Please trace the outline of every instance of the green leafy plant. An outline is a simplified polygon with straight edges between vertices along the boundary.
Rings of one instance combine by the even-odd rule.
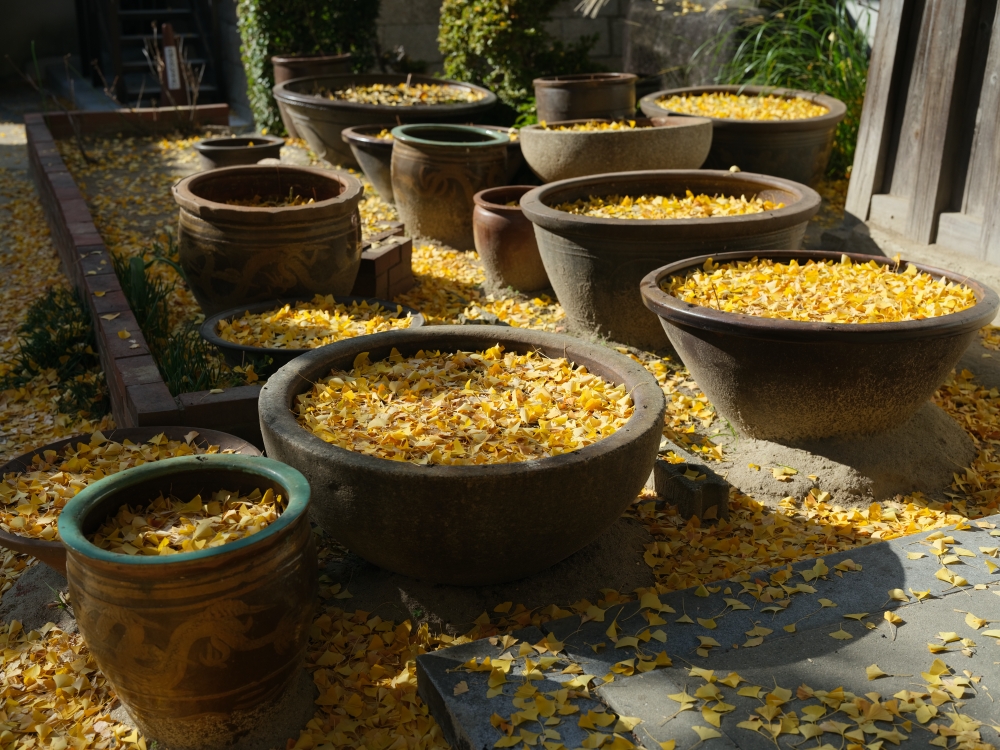
[[[284,133],[278,110],[272,95],[274,80],[271,56],[280,54],[317,55],[351,53],[354,70],[359,72],[369,70],[376,60],[376,23],[379,13],[380,0],[325,0],[318,2],[307,0],[237,0],[237,22],[242,41],[241,54],[248,84],[248,96],[257,127]]]
[[[510,120],[519,113],[523,121],[529,121],[532,113],[526,109],[533,97],[532,79],[541,76],[593,72],[602,68],[589,59],[589,53],[598,40],[597,35],[580,38],[577,42],[567,44],[557,39],[544,28],[559,0],[444,0],[441,9],[438,43],[444,58],[444,73],[448,78],[481,84],[492,90],[509,109]]]
[[[721,68],[719,83],[760,85],[792,88],[826,94],[844,101],[848,112],[837,129],[829,170],[831,176],[844,177],[852,166],[867,80],[869,49],[865,32],[853,22],[844,0],[763,0],[760,14],[750,17],[734,31],[726,32],[707,46],[717,51],[725,45],[731,34],[737,35],[736,51],[731,60]]]

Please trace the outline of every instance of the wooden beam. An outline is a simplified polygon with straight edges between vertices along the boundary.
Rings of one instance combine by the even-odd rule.
[[[969,176],[966,188],[966,213],[977,212],[983,218],[981,243],[986,261],[1000,264],[1000,211],[996,210],[995,201],[1000,185],[1000,96],[1000,13],[994,20],[977,122],[977,132],[973,147]]]

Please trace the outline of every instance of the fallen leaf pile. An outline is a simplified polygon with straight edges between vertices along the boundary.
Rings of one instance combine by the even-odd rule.
[[[559,125],[549,126],[544,120],[539,123],[541,129],[555,131],[592,132],[625,131],[652,127],[649,125],[637,125],[635,120],[607,121],[592,120],[582,123],[576,123],[572,125]]]
[[[900,272],[898,260],[896,266],[874,262],[855,263],[845,254],[840,262],[811,260],[801,265],[794,258],[786,264],[767,259],[756,259],[719,264],[709,258],[701,269],[695,268],[683,276],[672,276],[660,283],[663,290],[683,301],[728,312],[789,320],[862,324],[919,320],[957,312],[976,305],[976,295],[969,287],[920,273],[913,264]]]
[[[755,196],[751,198],[720,195],[712,196],[704,194],[695,195],[687,189],[685,197],[657,195],[625,196],[613,195],[602,197],[592,196],[588,199],[556,205],[554,209],[573,214],[593,217],[632,220],[655,220],[700,219],[755,214],[783,208],[784,204],[762,199]]]
[[[384,140],[391,141],[395,139],[390,129],[383,128],[380,132],[374,135],[373,137],[380,140]]]
[[[829,110],[823,106],[801,97],[786,97],[771,95],[749,95],[720,92],[683,95],[675,95],[658,99],[656,103],[659,107],[682,114],[722,119],[757,120],[792,120],[813,118],[827,114]]]
[[[122,506],[114,516],[110,517],[88,538],[96,547],[121,554],[155,556],[190,552],[222,546],[256,534],[275,521],[283,508],[283,498],[269,489],[262,493],[255,489],[245,495],[232,491],[222,490],[214,491],[207,502],[199,494],[186,502],[174,496],[161,495],[141,507]]]
[[[341,448],[381,458],[424,464],[485,464],[518,462],[577,451],[617,432],[633,413],[633,402],[624,385],[614,386],[582,366],[574,367],[565,358],[548,358],[532,351],[526,354],[507,352],[499,345],[482,352],[422,352],[405,359],[394,349],[387,360],[371,363],[366,353],[359,355],[351,372],[335,371],[297,399],[298,423],[322,439]]]
[[[281,349],[308,349],[322,346],[351,337],[392,330],[408,328],[413,319],[398,306],[393,312],[377,304],[365,301],[346,304],[336,302],[332,295],[316,295],[311,302],[303,301],[286,305],[264,313],[246,313],[240,318],[219,321],[217,332],[221,338],[232,343],[246,346]]]
[[[300,195],[294,195],[291,187],[287,196],[270,195],[264,196],[257,194],[249,198],[238,198],[226,199],[225,204],[234,206],[260,208],[293,207],[315,204],[315,199],[311,197],[307,199]]]
[[[68,501],[86,486],[107,476],[153,461],[182,456],[219,453],[219,445],[200,446],[195,440],[197,432],[189,433],[186,440],[169,440],[162,433],[139,445],[127,439],[120,443],[106,439],[101,431],[93,432],[89,443],[80,442],[65,447],[61,453],[47,451],[34,457],[30,471],[5,475],[0,486],[0,529],[10,533],[49,541],[59,539],[57,524],[59,514]]]
[[[401,83],[397,85],[385,84],[373,84],[365,86],[354,86],[334,91],[322,88],[315,93],[328,99],[361,104],[384,106],[408,106],[441,105],[478,102],[485,97],[485,93],[468,87],[436,84],[413,84]]]

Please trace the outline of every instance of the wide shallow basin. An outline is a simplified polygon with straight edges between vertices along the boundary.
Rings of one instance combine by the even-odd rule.
[[[256,135],[248,137],[206,139],[195,143],[192,148],[198,153],[201,169],[206,170],[228,166],[254,164],[266,158],[280,158],[280,151],[285,142],[283,138],[271,136]]]
[[[549,567],[585,546],[613,523],[636,497],[650,473],[658,450],[665,409],[664,397],[654,377],[636,362],[608,348],[557,334],[499,326],[429,326],[417,329],[383,333],[333,344],[303,355],[279,370],[262,389],[258,407],[267,454],[301,470],[313,489],[313,519],[348,548],[378,566],[419,579],[458,585],[483,585],[518,579]],[[563,357],[614,383],[626,385],[635,403],[635,413],[617,433],[579,451],[520,463],[476,466],[423,466],[368,456],[331,445],[300,426],[292,410],[298,396],[335,368],[350,370],[357,355],[367,351],[372,362],[387,358],[394,347],[405,357],[422,350],[463,351],[483,350],[499,343],[509,351],[538,351],[552,357]]]
[[[879,433],[905,422],[945,380],[979,329],[993,320],[1000,300],[992,289],[963,275],[914,263],[919,271],[969,286],[976,294],[977,304],[961,312],[921,320],[868,324],[844,324],[784,320],[726,312],[684,302],[660,289],[663,280],[703,265],[708,256],[718,263],[748,260],[755,256],[776,261],[840,260],[842,253],[794,251],[742,252],[694,257],[656,269],[641,281],[642,298],[647,307],[656,313],[674,348],[720,415],[728,419],[741,434],[758,439],[785,442],[830,437]],[[878,256],[848,254],[854,261],[893,264],[894,260]]]

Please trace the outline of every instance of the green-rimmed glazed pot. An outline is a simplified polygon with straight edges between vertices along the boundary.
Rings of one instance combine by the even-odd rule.
[[[394,139],[391,166],[392,186],[398,212],[411,235],[433,239],[460,250],[474,250],[473,222],[474,195],[482,190],[507,184],[506,162],[509,137],[499,131],[469,126],[436,124],[413,124],[396,127],[392,132]]]
[[[272,708],[302,668],[317,595],[316,549],[308,520],[310,487],[304,476],[290,466],[262,457],[212,455],[169,459],[132,468],[90,485],[69,502],[59,517],[59,532],[67,549],[67,576],[78,626],[96,660],[143,735],[173,750],[206,750],[227,747],[272,719]],[[221,489],[248,492],[256,488],[282,494],[288,504],[277,520],[255,535],[219,547],[168,556],[130,556],[99,549],[86,538],[124,504],[143,505],[166,491],[184,499]]]

